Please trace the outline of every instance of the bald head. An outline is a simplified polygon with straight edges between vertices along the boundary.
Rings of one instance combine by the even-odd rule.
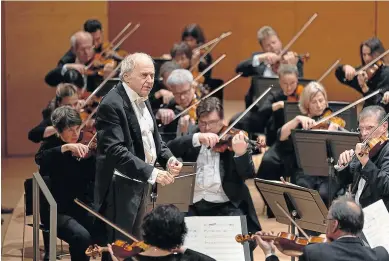
[[[79,31],[72,35],[71,40],[71,44],[73,52],[75,53],[80,62],[85,64],[86,63],[92,58],[94,54],[93,43],[93,38],[91,34],[87,32],[81,31]]]
[[[329,210],[329,214],[331,218],[338,221],[339,225],[339,229],[344,232],[354,235],[358,234],[362,231],[364,223],[364,215],[362,210],[360,206],[356,204],[352,198],[346,196],[342,196],[333,202]]]

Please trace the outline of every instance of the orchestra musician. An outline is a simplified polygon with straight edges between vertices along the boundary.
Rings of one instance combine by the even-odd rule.
[[[369,80],[366,71],[360,72],[357,76],[356,74],[358,70],[386,51],[385,50],[383,44],[378,38],[374,37],[361,43],[360,48],[360,53],[361,65],[356,68],[348,64],[343,65],[339,65],[335,72],[335,75],[339,82],[354,89],[365,96],[378,89],[389,90],[389,67],[381,63],[386,61],[388,64],[388,58],[383,58],[376,63],[378,67],[376,71]],[[372,105],[379,105],[384,107],[389,101],[389,91],[386,91],[384,95],[379,94],[365,101],[364,107]],[[384,103],[381,102],[384,97]],[[388,112],[389,108],[385,108]]]
[[[304,89],[299,100],[299,107],[302,115],[297,116],[292,120],[284,124],[278,131],[277,136],[277,140],[264,155],[257,174],[259,178],[270,180],[280,180],[281,176],[288,176],[292,177],[292,183],[308,188],[313,189],[318,191],[324,202],[328,202],[328,190],[329,182],[328,177],[309,176],[308,173],[303,174],[297,167],[295,152],[291,136],[291,131],[296,128],[311,129],[316,123],[315,119],[318,120],[328,108],[328,103],[327,94],[324,88],[320,83],[314,82],[310,82]],[[339,130],[338,124],[331,122],[327,129],[333,131]],[[339,189],[335,181],[333,181],[331,191],[333,193],[337,193]]]
[[[326,230],[326,236],[330,243],[321,243],[311,244],[304,247],[302,256],[298,257],[300,261],[310,260],[311,261],[322,261],[326,260],[337,261],[374,261],[380,261],[389,260],[389,255],[385,248],[381,246],[373,248],[364,245],[362,241],[357,237],[361,234],[364,224],[364,214],[362,208],[351,199],[345,196],[343,196],[333,201],[328,213],[326,221],[327,225]],[[267,261],[277,261],[279,260],[275,253],[275,246],[273,242],[262,240],[261,236],[270,235],[273,233],[258,232],[253,236],[265,255]]]
[[[169,86],[174,98],[170,103],[157,111],[156,115],[156,119],[160,120],[164,126],[163,125],[162,129],[164,133],[177,133],[177,136],[181,136],[187,134],[193,133],[197,123],[195,115],[191,115],[191,113],[181,116],[179,120],[172,122],[176,115],[197,101],[197,97],[195,92],[195,88],[193,84],[193,77],[191,73],[187,70],[183,69],[177,69],[172,72],[167,80],[167,85]],[[193,108],[192,113],[195,114],[195,108]]]
[[[147,98],[153,86],[155,69],[152,58],[144,53],[134,53],[127,56],[122,62],[120,74],[120,83],[108,93],[100,103],[96,118],[97,142],[97,164],[95,188],[95,203],[97,210],[110,220],[138,238],[141,238],[140,225],[145,212],[147,193],[150,184],[158,183],[164,185],[174,182],[174,178],[182,168],[182,163],[175,158],[162,140],[157,128],[156,122]],[[101,231],[103,236],[108,238],[103,239],[106,243],[119,239],[127,240],[120,233],[115,235],[111,227],[101,228],[106,231]],[[168,171],[160,170],[154,167],[156,161]]]
[[[343,166],[347,164],[347,167],[337,173],[337,177],[340,183],[346,185],[351,184],[352,189],[351,193],[355,195],[355,201],[363,207],[365,207],[381,199],[383,200],[389,211],[389,143],[383,141],[383,145],[377,149],[374,150],[374,154],[365,153],[360,155],[361,150],[363,147],[362,143],[358,143],[355,148],[344,152],[339,156],[338,165]],[[363,142],[372,133],[371,138],[387,137],[388,133],[388,122],[386,121],[372,134],[373,129],[377,127],[386,114],[383,108],[379,106],[368,106],[363,109],[359,115],[359,127],[360,137]],[[355,152],[355,158],[353,156]]]
[[[251,154],[248,149],[244,134],[240,132],[232,137],[232,149],[221,152],[213,151],[213,147],[218,143],[218,137],[224,126],[223,122],[224,112],[222,105],[219,99],[215,97],[209,97],[200,102],[196,110],[198,119],[199,132],[189,135],[182,136],[168,142],[168,146],[174,154],[185,161],[197,163],[196,176],[196,180],[194,192],[193,203],[190,207],[189,215],[204,216],[235,216],[246,215],[248,227],[248,231],[254,232],[261,229],[255,210],[251,196],[247,186],[245,180],[254,177],[255,172]],[[256,246],[251,246],[252,250]]]
[[[54,110],[51,116],[51,120],[56,131],[57,135],[53,138],[44,141],[35,157],[41,175],[49,177],[50,190],[57,204],[57,236],[69,244],[69,248],[72,261],[90,260],[84,253],[85,249],[92,243],[92,229],[93,219],[83,210],[76,205],[73,201],[76,197],[92,207],[93,203],[93,192],[96,160],[93,154],[85,158],[88,154],[89,150],[88,146],[80,143],[80,126],[82,122],[78,112],[69,106],[63,106]],[[42,222],[47,229],[49,228],[48,208],[41,215]]]
[[[259,76],[264,77],[276,78],[278,71],[273,71],[272,67],[267,65],[272,65],[282,60],[282,63],[293,64],[297,66],[298,70],[298,77],[301,78],[303,77],[303,61],[297,57],[295,55],[293,52],[288,52],[282,57],[279,55],[282,50],[282,44],[279,38],[277,33],[274,29],[269,26],[264,26],[257,32],[258,41],[263,51],[254,53],[251,58],[240,63],[236,68],[236,73],[242,73],[243,77]],[[256,86],[252,82],[249,90],[245,97],[246,108],[252,103],[255,91]]]

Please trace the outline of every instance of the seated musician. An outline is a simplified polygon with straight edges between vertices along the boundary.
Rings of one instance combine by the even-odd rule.
[[[148,249],[133,257],[140,261],[181,261],[215,261],[215,259],[188,248],[183,247],[184,239],[187,233],[187,227],[185,223],[184,214],[180,212],[176,206],[172,205],[160,205],[144,216],[142,227],[144,243],[150,246]],[[108,246],[108,247],[113,261],[120,260],[124,260],[114,256],[111,245]],[[128,258],[124,259],[129,261],[134,259]]]
[[[72,77],[77,79],[77,82],[82,82],[84,88],[86,85],[86,89],[89,93],[93,91],[103,79],[103,77],[107,77],[111,73],[113,69],[113,64],[109,63],[105,64],[102,75],[99,75],[96,70],[90,70],[86,70],[86,66],[91,62],[93,58],[95,53],[93,47],[93,38],[91,34],[83,31],[79,31],[71,37],[71,42],[72,50],[75,54],[72,60],[68,59],[66,64],[59,63],[57,67],[52,70],[47,74],[45,78],[45,82],[50,86],[55,87],[59,84],[67,81],[65,75],[71,71],[76,75]]]
[[[281,176],[288,176],[292,177],[292,182],[303,187],[318,190],[324,202],[328,202],[328,177],[308,176],[309,173],[303,174],[298,171],[295,153],[291,136],[291,131],[297,128],[310,129],[316,124],[315,119],[321,118],[324,112],[328,111],[328,103],[326,91],[320,83],[314,82],[310,82],[304,89],[300,97],[299,106],[302,115],[297,116],[292,120],[283,125],[278,131],[278,136],[277,140],[269,150],[265,153],[259,168],[257,176],[260,178],[270,180],[280,180]],[[331,122],[327,128],[329,130],[338,130],[338,125]],[[338,192],[338,188],[333,188],[330,190],[334,193]],[[333,187],[338,185],[332,182]]]
[[[356,144],[355,150],[348,150],[339,155],[338,165],[343,166],[347,165],[347,167],[337,173],[337,177],[340,182],[345,185],[351,184],[352,192],[350,193],[355,194],[355,201],[363,207],[365,207],[383,198],[383,201],[389,211],[389,143],[385,142],[382,146],[378,146],[374,149],[374,153],[366,153],[360,154],[364,147],[362,143]],[[373,134],[372,132],[379,124],[386,114],[383,108],[379,106],[368,106],[363,109],[359,115],[359,128],[361,141],[363,141],[371,135],[371,138],[387,138],[388,132],[388,123],[386,120]]]
[[[203,30],[202,29],[198,24],[190,24],[186,26],[185,27],[181,36],[181,40],[187,44],[193,52],[194,49],[200,46],[206,42]],[[205,69],[211,64],[213,60],[211,54],[209,53],[203,58],[205,59],[200,61],[198,67],[198,71],[201,72]],[[204,76],[206,82],[211,78],[212,70],[211,68]],[[202,56],[205,50],[207,49],[201,49],[203,50],[199,50],[197,55]]]
[[[83,103],[79,98],[77,91],[79,91],[77,87],[71,84],[66,83],[64,84],[59,84],[56,91],[56,96],[52,99],[48,105],[42,112],[43,119],[40,124],[35,127],[29,131],[28,135],[28,139],[33,142],[38,143],[50,137],[57,133],[55,129],[52,125],[51,118],[50,119],[51,114],[56,108],[67,105],[72,107],[79,111]]]
[[[335,72],[335,75],[339,82],[352,88],[365,96],[376,90],[381,89],[385,90],[389,88],[389,67],[384,65],[380,66],[371,78],[369,80],[365,71],[356,75],[357,71],[386,51],[381,41],[377,38],[373,37],[361,43],[360,48],[360,53],[361,65],[355,68],[348,64],[338,66]],[[372,105],[378,105],[386,107],[381,101],[383,100],[386,105],[389,101],[389,91],[384,94],[384,101],[381,93],[365,101],[364,107]],[[387,60],[389,58],[383,58],[380,62]],[[385,109],[389,112],[389,107]]]
[[[282,57],[279,55],[282,50],[282,44],[275,30],[269,26],[265,26],[260,28],[257,34],[258,40],[263,52],[257,52],[253,54],[251,58],[240,63],[236,68],[236,73],[242,73],[244,77],[258,76],[265,77],[277,77],[278,70],[273,71],[272,67],[267,66],[272,65],[282,60],[282,63],[293,64],[297,66],[298,70],[298,77],[303,77],[303,64],[302,60],[297,58],[294,53],[288,52]],[[245,97],[246,108],[252,103],[255,91],[256,86],[252,83],[248,92]]]
[[[50,177],[50,189],[57,204],[57,233],[58,237],[68,243],[72,261],[89,260],[84,251],[92,242],[91,230],[92,220],[84,210],[75,204],[73,200],[77,198],[90,205],[93,201],[93,192],[95,169],[95,157],[88,154],[89,150],[88,146],[79,143],[81,119],[77,111],[69,106],[63,106],[58,108],[52,113],[51,118],[52,123],[58,134],[57,138],[44,141],[34,159],[39,166],[39,171],[41,175]],[[42,222],[45,226],[49,224],[47,215],[41,215]]]
[[[192,133],[196,127],[195,107],[188,112],[188,114],[181,116],[179,120],[172,121],[176,115],[193,104],[197,99],[195,92],[195,88],[192,84],[193,80],[193,76],[188,70],[182,69],[177,69],[172,72],[169,77],[167,81],[167,85],[169,86],[174,98],[170,103],[157,111],[156,115],[156,119],[161,121],[164,126],[162,128],[164,133],[175,133],[179,136]]]
[[[153,88],[149,96],[150,103],[153,110],[153,111],[157,111],[159,109],[163,106],[169,104],[170,102],[174,97],[174,96],[170,90],[170,88],[167,84],[167,80],[173,70],[180,69],[180,67],[176,62],[170,61],[166,61],[161,67],[159,71],[159,78],[155,83]]]
[[[189,215],[208,216],[232,216],[247,215],[248,231],[256,231],[261,229],[255,210],[252,199],[247,186],[245,180],[254,177],[254,166],[251,155],[247,148],[248,146],[244,134],[240,132],[232,137],[232,149],[219,152],[217,152],[212,149],[218,142],[218,134],[221,134],[221,130],[225,127],[223,123],[224,113],[223,107],[219,99],[215,97],[209,97],[202,101],[198,106],[196,112],[197,112],[199,132],[194,134],[178,137],[167,144],[174,155],[187,162],[197,162],[196,179],[193,202],[189,210]]]
[[[372,248],[363,245],[362,241],[358,237],[362,231],[364,224],[364,214],[360,206],[356,204],[353,200],[344,195],[333,202],[329,210],[327,218],[326,238],[332,243],[321,243],[311,244],[304,247],[302,256],[298,259],[301,261],[309,260],[314,261],[343,261],[347,260],[360,261],[380,261],[389,260],[389,255],[383,246]],[[260,237],[267,235],[272,235],[269,233],[259,232],[253,236],[260,247],[263,251],[266,257],[266,261],[277,261],[279,260],[275,253],[275,246],[273,241],[265,241]]]

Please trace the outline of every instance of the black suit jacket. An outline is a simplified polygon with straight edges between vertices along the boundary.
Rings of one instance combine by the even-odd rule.
[[[385,261],[389,260],[389,256],[385,248],[381,247],[377,247],[372,249],[363,245],[359,238],[347,237],[345,238],[341,238],[331,243],[312,244],[305,247],[302,256],[298,259],[301,261]],[[277,256],[274,255],[267,258],[266,257],[266,261],[277,261],[279,260]]]
[[[127,176],[132,179],[141,181],[144,183],[132,182],[134,187],[146,186],[154,167],[144,162],[145,156],[140,126],[130,100],[123,86],[120,82],[103,99],[96,114],[97,144],[97,160],[95,188],[95,203],[97,208],[100,208],[107,194],[113,175],[114,169]],[[168,159],[173,155],[162,140],[157,128],[155,118],[152,112],[150,104],[146,101],[146,105],[154,121],[154,131],[153,135],[157,154],[157,161],[162,166],[166,166]]]
[[[379,152],[378,154],[370,159],[362,170],[359,160],[356,158],[351,161],[348,167],[338,173],[337,177],[340,183],[344,185],[351,184],[353,189],[352,193],[356,193],[360,177],[362,177],[366,180],[366,184],[363,190],[359,200],[362,207],[365,207],[383,198],[383,200],[388,210],[389,210],[389,143],[387,143]]]
[[[233,204],[237,207],[241,208],[251,220],[254,225],[256,230],[260,232],[261,228],[258,220],[250,193],[245,181],[246,179],[253,178],[255,174],[254,166],[251,155],[249,152],[240,157],[234,157],[234,152],[228,151],[220,154],[220,172],[223,190],[231,202]],[[168,142],[167,146],[169,147],[175,156],[183,159],[183,161],[196,162],[201,148],[201,146],[197,147],[193,147],[193,134],[189,135],[183,136]]]

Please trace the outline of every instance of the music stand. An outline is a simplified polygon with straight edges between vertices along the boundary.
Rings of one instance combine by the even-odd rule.
[[[118,78],[110,78],[105,84],[96,94],[97,97],[102,97],[106,95],[110,90],[120,82],[120,79]]]
[[[193,202],[193,196],[194,192],[195,182],[196,175],[192,175],[196,172],[197,163],[193,162],[183,162],[183,166],[181,170],[180,175],[175,178],[175,182],[166,186],[161,185],[156,183],[152,186],[149,192],[150,197],[147,202],[147,210],[149,211],[159,205],[172,204],[179,208],[180,212],[187,212],[189,207]],[[158,163],[155,168],[162,169],[162,168]]]
[[[312,176],[329,176],[329,191],[328,204],[331,205],[331,182],[334,170],[334,165],[338,160],[339,155],[345,151],[354,148],[356,144],[360,141],[358,133],[320,130],[300,130],[296,129],[292,131],[292,138],[294,146],[298,167],[302,169],[304,174]]]
[[[338,115],[340,117],[344,119],[346,123],[346,129],[351,130],[351,131],[356,130],[358,126],[357,117],[357,110],[356,105],[348,110],[345,111]],[[300,110],[298,106],[298,102],[285,102],[284,107],[284,115],[285,123],[288,122],[293,119],[297,116],[301,114]],[[350,104],[346,102],[342,102],[332,101],[334,102],[329,102],[329,107],[335,112],[343,108],[348,105]]]

